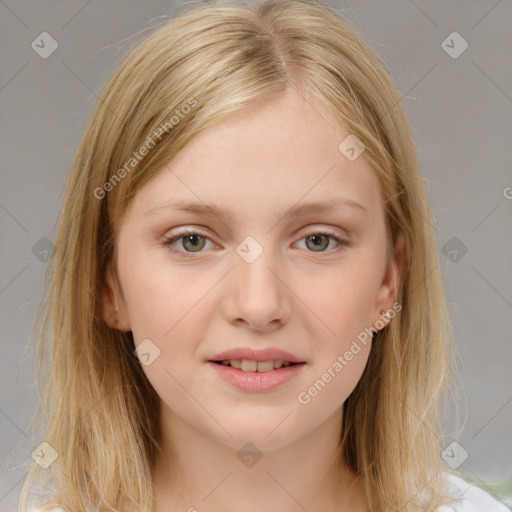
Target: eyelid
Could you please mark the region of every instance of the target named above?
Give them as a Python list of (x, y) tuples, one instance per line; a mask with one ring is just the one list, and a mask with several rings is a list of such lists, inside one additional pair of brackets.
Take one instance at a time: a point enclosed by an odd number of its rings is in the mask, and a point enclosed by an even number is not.
[(317, 227), (316, 226), (305, 228), (306, 232), (302, 234), (302, 237), (308, 236), (312, 234), (324, 234), (329, 235), (333, 237), (338, 238), (348, 239), (348, 235), (343, 229), (341, 234), (332, 228), (326, 227)]
[(164, 242), (167, 242), (167, 244), (173, 243), (183, 237), (197, 235), (212, 242), (214, 245), (218, 245), (213, 241), (209, 235), (197, 228), (193, 227), (194, 228), (186, 228), (182, 229), (168, 235), (163, 235)]

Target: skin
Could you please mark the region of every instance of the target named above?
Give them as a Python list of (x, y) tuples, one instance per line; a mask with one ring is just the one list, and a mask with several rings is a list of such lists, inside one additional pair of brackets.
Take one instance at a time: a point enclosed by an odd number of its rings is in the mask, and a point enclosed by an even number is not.
[[(133, 333), (136, 346), (148, 337), (160, 349), (160, 356), (143, 369), (162, 401), (163, 459), (159, 459), (154, 473), (157, 512), (173, 510), (232, 511), (258, 512), (262, 510), (299, 511), (367, 510), (363, 478), (352, 474), (337, 457), (343, 405), (362, 375), (371, 347), (371, 341), (306, 406), (298, 402), (297, 394), (308, 389), (349, 347), (358, 334), (374, 324), (393, 304), (403, 265), (403, 236), (399, 236), (390, 267), (386, 268), (385, 212), (376, 176), (363, 155), (351, 163), (337, 148), (349, 132), (325, 122), (329, 114), (318, 104), (307, 103), (292, 90), (280, 98), (247, 108), (208, 129), (187, 145), (162, 171), (139, 191), (123, 217), (119, 231), (117, 267), (107, 268), (104, 316), (111, 326)], [(221, 351), (241, 346), (282, 348), (308, 362), (297, 377), (273, 391), (258, 393), (242, 392), (226, 383), (204, 362)], [(200, 201), (234, 209), (236, 217), (231, 220), (161, 209), (145, 215), (153, 206), (176, 200)], [(328, 200), (337, 197), (349, 198), (362, 204), (366, 211), (345, 207), (301, 217), (282, 216), (281, 211), (299, 202)], [(254, 238), (264, 251), (253, 263), (247, 263), (235, 250), (248, 235)], [(185, 229), (197, 228), (203, 237), (191, 245), (182, 237), (172, 244), (185, 258), (162, 245), (164, 239)], [(249, 441), (261, 451), (263, 457), (250, 468), (241, 463), (236, 453)], [(340, 247), (333, 238), (320, 239), (316, 247), (308, 237), (310, 228), (317, 235), (327, 228), (349, 241), (349, 245)], [(115, 304), (119, 308), (117, 325), (112, 319)]]

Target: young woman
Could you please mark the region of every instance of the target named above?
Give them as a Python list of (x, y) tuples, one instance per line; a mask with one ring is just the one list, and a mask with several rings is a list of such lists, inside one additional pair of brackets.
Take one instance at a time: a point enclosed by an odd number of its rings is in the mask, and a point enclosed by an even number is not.
[[(280, 0), (256, 4), (220, 3), (190, 7), (154, 31), (125, 58), (108, 83), (86, 129), (71, 170), (59, 224), (37, 354), (39, 365), (50, 364), (44, 404), (49, 420), (43, 444), (34, 451), (44, 462), (35, 464), (25, 482), (20, 509), (84, 511), (336, 511), (502, 511), (506, 508), (480, 489), (470, 486), (440, 458), (445, 445), (438, 417), (439, 401), (453, 384), (453, 342), (426, 197), (411, 135), (398, 94), (378, 59), (347, 23), (331, 10), (309, 1)], [(30, 502), (28, 493), (37, 488), (40, 500)]]

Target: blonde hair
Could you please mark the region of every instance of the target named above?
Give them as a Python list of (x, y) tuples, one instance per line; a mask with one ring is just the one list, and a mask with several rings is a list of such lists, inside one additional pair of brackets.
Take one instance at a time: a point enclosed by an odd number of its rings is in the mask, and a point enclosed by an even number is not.
[[(38, 482), (48, 507), (59, 505), (72, 512), (120, 510), (134, 503), (142, 511), (153, 511), (152, 468), (159, 449), (159, 399), (134, 356), (133, 335), (106, 326), (101, 305), (107, 262), (115, 261), (117, 228), (124, 212), (137, 191), (199, 133), (242, 108), (282, 95), (289, 87), (320, 102), (333, 117), (327, 122), (343, 125), (366, 145), (364, 155), (379, 178), (390, 238), (389, 255), (400, 231), (405, 237), (406, 264), (396, 299), (402, 306), (400, 314), (378, 334), (360, 382), (345, 403), (340, 450), (350, 469), (364, 475), (370, 510), (432, 511), (449, 500), (442, 473), (439, 405), (447, 390), (455, 383), (453, 335), (449, 319), (435, 240), (430, 225), (432, 219), (412, 138), (399, 95), (378, 58), (339, 13), (309, 0), (279, 0), (248, 4), (230, 2), (189, 6), (178, 16), (158, 27), (126, 56), (108, 82), (86, 128), (71, 169), (59, 221), (55, 249), (48, 264), (49, 282), (36, 319), (43, 315), (37, 341), (36, 366), (38, 380), (46, 382), (43, 403), (48, 424), (43, 438), (58, 452), (58, 459), (45, 471), (34, 463), (23, 486), (19, 512), (27, 511), (30, 491)], [(141, 159), (131, 160), (144, 144), (149, 148)]]

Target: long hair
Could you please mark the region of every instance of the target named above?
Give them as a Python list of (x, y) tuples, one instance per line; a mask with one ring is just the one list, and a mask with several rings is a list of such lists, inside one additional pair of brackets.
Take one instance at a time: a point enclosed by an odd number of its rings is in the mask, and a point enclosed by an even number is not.
[(48, 507), (59, 505), (70, 512), (117, 511), (129, 506), (147, 512), (154, 509), (152, 471), (159, 449), (159, 399), (135, 357), (132, 333), (109, 328), (103, 318), (101, 303), (107, 263), (114, 260), (119, 222), (135, 194), (196, 135), (243, 108), (278, 97), (291, 87), (306, 99), (313, 98), (325, 106), (333, 126), (341, 124), (365, 144), (365, 156), (379, 180), (389, 236), (389, 255), (399, 232), (404, 233), (406, 262), (396, 300), (403, 306), (398, 316), (376, 336), (364, 373), (345, 405), (339, 449), (344, 461), (356, 474), (364, 474), (370, 511), (432, 511), (449, 499), (442, 473), (446, 470), (440, 457), (442, 440), (439, 407), (446, 392), (455, 383), (454, 344), (430, 212), (412, 135), (397, 91), (380, 59), (337, 11), (310, 0), (272, 0), (250, 4), (223, 2), (188, 6), (178, 15), (155, 28), (120, 63), (103, 90), (84, 133), (71, 168), (58, 223), (55, 247), (48, 264), (46, 286), (37, 315), (36, 377), (46, 418), (43, 439), (59, 456), (46, 470), (34, 462), (23, 485), (19, 512), (27, 512), (31, 489), (37, 489)]

